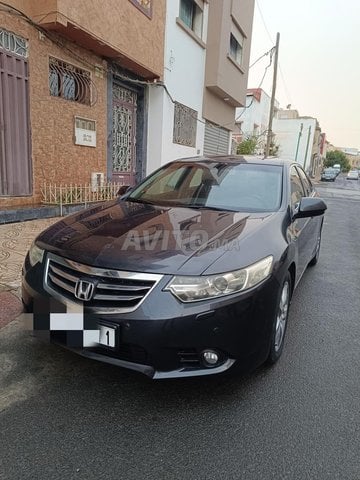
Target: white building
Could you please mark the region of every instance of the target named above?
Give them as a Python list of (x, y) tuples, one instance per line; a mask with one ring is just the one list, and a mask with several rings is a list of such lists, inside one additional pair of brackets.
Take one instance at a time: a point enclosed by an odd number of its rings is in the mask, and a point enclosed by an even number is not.
[(147, 173), (176, 158), (215, 153), (224, 154), (229, 153), (231, 145), (231, 132), (234, 127), (235, 108), (245, 104), (245, 98), (250, 52), (254, 0), (218, 0), (211, 2), (204, 0), (167, 0), (165, 29), (164, 72), (162, 83), (149, 89), (149, 117), (147, 147)]
[(312, 118), (284, 119), (275, 119), (273, 121), (273, 131), (276, 136), (275, 139), (275, 143), (280, 146), (278, 155), (282, 157), (282, 158), (294, 160), (301, 164), (306, 171), (309, 169), (311, 160), (314, 133), (316, 128), (316, 119)]
[[(150, 120), (148, 130), (148, 173), (163, 164), (177, 158), (194, 156), (203, 154), (204, 132), (204, 126), (202, 112), (206, 51), (200, 43), (194, 40), (179, 22), (180, 0), (168, 0), (166, 12), (164, 74), (163, 82), (167, 90), (161, 87), (154, 87), (150, 89), (149, 98), (149, 116)], [(184, 138), (183, 144), (174, 142), (174, 131), (175, 109), (179, 109), (179, 116), (193, 113), (195, 120), (190, 118), (191, 122), (188, 126), (188, 141)], [(209, 4), (205, 3), (202, 13), (202, 29), (200, 24), (197, 34), (202, 42), (206, 43)], [(189, 110), (182, 112), (180, 104)], [(179, 103), (174, 104), (173, 100)]]
[(321, 133), (321, 129), (316, 118), (308, 117), (299, 117), (297, 110), (279, 110), (277, 117), (273, 121), (273, 126), (272, 130), (275, 135), (275, 144), (279, 146), (278, 155), (283, 158), (297, 161), (304, 168), (307, 173), (313, 177), (318, 176), (322, 167), (323, 160), (326, 155), (325, 138), (325, 134)]
[[(256, 88), (252, 89), (247, 89), (246, 104), (245, 108), (237, 108), (235, 121), (238, 128), (233, 135), (234, 140), (238, 143), (245, 137), (252, 136), (259, 137), (259, 148), (257, 153), (263, 153), (264, 146), (266, 142), (266, 137), (269, 119), (271, 98), (265, 91), (260, 88)], [(279, 107), (279, 103), (275, 99), (275, 112)]]

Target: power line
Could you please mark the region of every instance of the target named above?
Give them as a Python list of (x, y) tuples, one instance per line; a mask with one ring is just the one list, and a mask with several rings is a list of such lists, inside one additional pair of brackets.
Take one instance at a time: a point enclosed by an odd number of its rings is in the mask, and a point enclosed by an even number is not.
[(274, 48), (273, 46), (271, 49), (266, 52), (262, 55), (249, 66), (249, 69), (253, 67), (256, 64), (263, 58), (271, 53)]
[(270, 40), (271, 44), (274, 44), (274, 41), (271, 34), (270, 33), (265, 21), (262, 11), (259, 4), (258, 0), (256, 0), (256, 5), (260, 14), (261, 19), (265, 29), (267, 33)]
[[(266, 67), (262, 78), (257, 88), (261, 88), (262, 85), (268, 70), (272, 64), (272, 60), (274, 52), (274, 48), (276, 47), (274, 47), (269, 51), (270, 53), (270, 59), (269, 63)], [(249, 105), (244, 107), (243, 108), (243, 109), (239, 116), (235, 118), (235, 123), (238, 121), (245, 112), (247, 109), (251, 107), (254, 101), (254, 95)]]
[(289, 90), (286, 84), (284, 76), (281, 68), (281, 64), (279, 62), (279, 68), (280, 76), (282, 81), (286, 96), (287, 96), (288, 102), (291, 106), (293, 102), (292, 101), (291, 94), (290, 96)]

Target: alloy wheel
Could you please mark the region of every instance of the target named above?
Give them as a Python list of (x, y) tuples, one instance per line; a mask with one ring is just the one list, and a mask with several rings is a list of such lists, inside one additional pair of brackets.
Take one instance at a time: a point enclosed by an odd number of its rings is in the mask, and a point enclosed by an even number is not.
[(275, 352), (279, 351), (282, 345), (285, 333), (287, 320), (288, 316), (288, 312), (290, 300), (290, 286), (288, 281), (286, 281), (283, 286), (281, 294), (278, 312), (276, 321), (275, 334), (275, 345), (274, 343)]

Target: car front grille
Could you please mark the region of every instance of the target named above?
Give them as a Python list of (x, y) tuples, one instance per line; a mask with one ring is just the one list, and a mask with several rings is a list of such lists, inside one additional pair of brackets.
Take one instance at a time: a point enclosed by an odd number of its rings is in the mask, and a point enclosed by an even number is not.
[[(99, 313), (115, 313), (120, 312), (124, 313), (134, 311), (142, 302), (163, 276), (161, 275), (120, 271), (93, 267), (86, 265), (52, 254), (48, 254), (45, 275), (45, 287), (47, 291), (61, 297), (77, 302), (83, 302), (84, 306)], [(90, 293), (88, 298), (84, 298), (79, 294), (78, 285), (80, 281), (84, 286), (89, 286)]]

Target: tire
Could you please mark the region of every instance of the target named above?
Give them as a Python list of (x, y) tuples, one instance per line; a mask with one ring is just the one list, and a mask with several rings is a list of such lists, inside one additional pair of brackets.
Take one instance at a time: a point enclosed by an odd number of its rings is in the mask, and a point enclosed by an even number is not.
[(282, 354), (284, 344), (284, 340), (288, 321), (288, 317), (291, 298), (291, 279), (289, 271), (283, 281), (279, 294), (278, 303), (272, 329), (271, 337), (269, 354), (266, 362), (268, 365), (272, 365), (276, 363)]
[(320, 251), (321, 243), (322, 227), (322, 223), (321, 225), (318, 237), (316, 249), (316, 252), (313, 258), (312, 258), (308, 264), (308, 266), (312, 267), (316, 265), (318, 263)]

